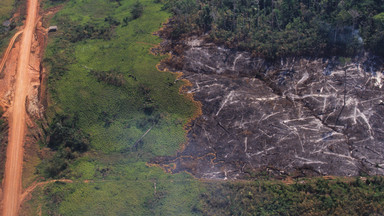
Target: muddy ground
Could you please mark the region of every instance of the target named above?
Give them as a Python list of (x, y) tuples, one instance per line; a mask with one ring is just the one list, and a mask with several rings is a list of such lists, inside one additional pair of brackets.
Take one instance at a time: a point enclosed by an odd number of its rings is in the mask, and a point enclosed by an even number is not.
[(186, 91), (194, 93), (194, 98), (202, 103), (203, 115), (193, 121), (188, 134), (189, 142), (184, 150), (173, 157), (156, 158), (152, 162), (160, 164), (170, 172), (187, 171), (200, 178), (215, 179), (239, 179), (251, 177), (258, 173), (267, 171), (276, 175), (284, 175), (289, 173), (295, 176), (328, 175), (351, 176), (366, 174), (372, 175), (384, 174), (384, 86), (383, 61), (368, 54), (362, 54), (347, 62), (339, 58), (288, 58), (270, 62), (260, 58), (253, 58), (249, 53), (230, 50), (207, 43), (195, 38), (183, 45), (183, 51), (163, 66), (175, 71), (181, 70), (186, 78), (194, 85)]

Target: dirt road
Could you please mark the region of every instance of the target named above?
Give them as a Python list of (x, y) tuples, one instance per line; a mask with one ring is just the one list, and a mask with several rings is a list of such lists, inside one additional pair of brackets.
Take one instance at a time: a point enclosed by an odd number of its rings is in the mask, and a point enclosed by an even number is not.
[(0, 64), (0, 73), (1, 73), (3, 69), (8, 58), (8, 56), (15, 42), (18, 37), (23, 31), (22, 30), (18, 32), (12, 37), (12, 38), (9, 44), (7, 49), (4, 54), (4, 55)]
[(27, 17), (21, 43), (21, 45), (17, 69), (15, 91), (14, 99), (10, 119), (10, 129), (9, 140), (7, 150), (7, 156), (5, 172), (3, 202), (3, 216), (16, 216), (18, 213), (21, 190), (22, 162), (23, 164), (23, 144), (25, 139), (26, 117), (26, 106), (25, 104), (27, 92), (30, 82), (28, 71), (32, 41), (36, 23), (38, 4), (38, 0), (28, 0), (28, 8)]

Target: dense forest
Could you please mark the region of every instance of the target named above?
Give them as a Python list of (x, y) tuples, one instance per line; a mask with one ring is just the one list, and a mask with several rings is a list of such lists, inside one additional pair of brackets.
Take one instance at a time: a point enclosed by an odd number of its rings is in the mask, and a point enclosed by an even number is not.
[(274, 183), (266, 181), (255, 181), (251, 183), (245, 183), (240, 182), (234, 183), (228, 182), (221, 184), (207, 184), (209, 191), (202, 194), (201, 197), (203, 215), (290, 215), (310, 216), (331, 215), (383, 215), (383, 200), (384, 178), (375, 176), (370, 178), (358, 177), (354, 179), (346, 179), (342, 180), (338, 179), (332, 180), (319, 179), (294, 181), (290, 184)]
[(230, 48), (250, 51), (256, 56), (271, 58), (286, 56), (308, 55), (325, 56), (336, 55), (349, 56), (365, 50), (370, 51), (377, 55), (384, 56), (384, 52), (381, 48), (384, 44), (384, 0), (378, 0), (245, 0), (165, 0), (165, 9), (171, 10), (175, 16), (173, 20), (173, 28), (169, 35), (172, 39), (178, 39), (184, 36), (194, 34), (200, 35), (207, 34), (208, 39), (216, 43), (225, 45)]

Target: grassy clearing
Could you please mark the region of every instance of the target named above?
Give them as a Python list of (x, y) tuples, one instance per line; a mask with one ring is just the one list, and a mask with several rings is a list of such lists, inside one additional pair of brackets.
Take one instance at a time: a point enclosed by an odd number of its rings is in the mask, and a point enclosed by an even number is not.
[[(59, 25), (59, 31), (51, 35), (44, 62), (45, 66), (50, 70), (49, 82), (50, 102), (47, 114), (48, 121), (52, 122), (57, 114), (67, 115), (76, 120), (76, 128), (90, 135), (90, 151), (79, 156), (76, 152), (71, 155), (72, 159), (62, 158), (57, 164), (68, 166), (57, 176), (72, 179), (76, 182), (72, 184), (55, 183), (36, 191), (36, 196), (25, 205), (26, 214), (35, 215), (37, 208), (41, 208), (43, 215), (159, 215), (167, 214), (174, 215), (195, 215), (199, 205), (198, 196), (204, 189), (200, 183), (187, 174), (171, 175), (156, 167), (147, 167), (146, 162), (154, 156), (171, 155), (186, 141), (184, 126), (195, 111), (194, 104), (178, 92), (184, 82), (176, 80), (176, 75), (157, 71), (156, 66), (163, 57), (151, 55), (149, 51), (153, 44), (160, 44), (160, 39), (153, 34), (171, 14), (161, 10), (162, 5), (149, 0), (140, 1), (144, 8), (142, 16), (137, 19), (131, 19), (130, 11), (137, 0), (127, 0), (116, 2), (108, 0), (71, 0), (66, 3), (64, 8), (52, 19), (50, 25)], [(49, 163), (49, 158), (42, 158), (42, 163), (36, 168), (36, 173), (43, 176)], [(86, 184), (83, 180), (92, 180)], [(45, 7), (52, 7), (51, 2)]]
[[(119, 25), (115, 27), (109, 27), (105, 19), (109, 17), (119, 22), (128, 16), (127, 12), (134, 1), (122, 1), (119, 7), (109, 1), (97, 0), (99, 1), (70, 1), (58, 15), (54, 21), (58, 22), (66, 18), (77, 24), (92, 26), (92, 28), (107, 28), (112, 35), (110, 40), (97, 39), (91, 40), (84, 40), (70, 44), (71, 47), (65, 50), (74, 63), (67, 66), (65, 74), (59, 77), (54, 75), (50, 77), (53, 100), (58, 104), (50, 107), (56, 112), (75, 113), (80, 117), (80, 127), (92, 136), (92, 148), (106, 152), (116, 152), (129, 149), (149, 128), (153, 127), (150, 133), (142, 140), (141, 147), (155, 155), (166, 155), (173, 154), (181, 142), (185, 141), (185, 133), (182, 126), (193, 113), (194, 107), (191, 102), (179, 94), (178, 90), (183, 83), (179, 81), (175, 82), (175, 75), (157, 72), (155, 66), (162, 58), (153, 56), (149, 52), (150, 44), (156, 44), (161, 41), (151, 34), (170, 16), (165, 12), (160, 10), (161, 4), (152, 4), (152, 1), (143, 1), (145, 8), (143, 16), (136, 20), (131, 21), (127, 26)], [(123, 86), (117, 87), (97, 79), (91, 72), (93, 70), (104, 72), (113, 70), (120, 74), (124, 82)], [(47, 61), (58, 58), (61, 51), (55, 49), (62, 38), (56, 37), (47, 50)], [(64, 27), (63, 31), (77, 31), (69, 27)]]
[[(55, 183), (47, 187), (44, 191), (49, 193), (50, 200), (46, 200), (45, 204), (43, 207), (44, 212), (58, 212), (63, 215), (160, 215), (168, 212), (181, 213), (184, 215), (193, 215), (193, 208), (198, 205), (199, 186), (189, 176), (183, 175), (172, 176), (168, 174), (164, 174), (161, 170), (147, 167), (144, 163), (134, 163), (128, 166), (125, 164), (115, 165), (109, 170), (101, 168), (100, 164), (95, 164), (89, 162), (76, 166), (81, 169), (95, 172), (95, 166), (99, 168), (92, 176), (94, 180), (94, 175), (102, 175), (105, 177), (88, 183), (81, 182), (70, 184)], [(159, 199), (166, 205), (159, 204)], [(87, 171), (83, 173), (91, 175)], [(58, 206), (57, 200), (61, 200)]]
[(153, 167), (149, 167), (143, 162), (136, 162), (136, 155), (123, 155), (119, 154), (115, 155), (92, 155), (88, 154), (71, 165), (69, 176), (74, 179), (74, 183), (54, 183), (47, 186), (43, 189), (38, 189), (32, 199), (26, 204), (27, 214), (32, 215), (36, 212), (36, 208), (40, 206), (44, 215), (154, 215), (198, 215), (199, 204), (199, 195), (204, 192), (204, 187), (197, 181), (187, 174), (181, 174), (173, 175), (165, 173), (161, 169)]

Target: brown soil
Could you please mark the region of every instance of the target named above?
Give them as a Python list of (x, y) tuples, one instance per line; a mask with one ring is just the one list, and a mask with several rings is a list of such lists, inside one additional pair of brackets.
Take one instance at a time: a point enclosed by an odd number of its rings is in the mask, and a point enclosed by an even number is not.
[(7, 152), (7, 157), (3, 187), (4, 192), (3, 197), (3, 215), (17, 215), (19, 211), (21, 190), (22, 190), (21, 182), (23, 163), (23, 149), (27, 125), (32, 123), (27, 113), (35, 117), (39, 117), (41, 112), (38, 101), (38, 92), (40, 84), (40, 78), (41, 46), (41, 31), (36, 31), (36, 24), (38, 16), (38, 0), (28, 0), (28, 9), (26, 22), (24, 26), (23, 34), (20, 42), (16, 42), (14, 50), (12, 48), (17, 36), (13, 38), (3, 59), (3, 65), (6, 65), (3, 72), (5, 76), (1, 81), (0, 97), (3, 107), (7, 108), (6, 114), (9, 118), (9, 124), (10, 128)]

